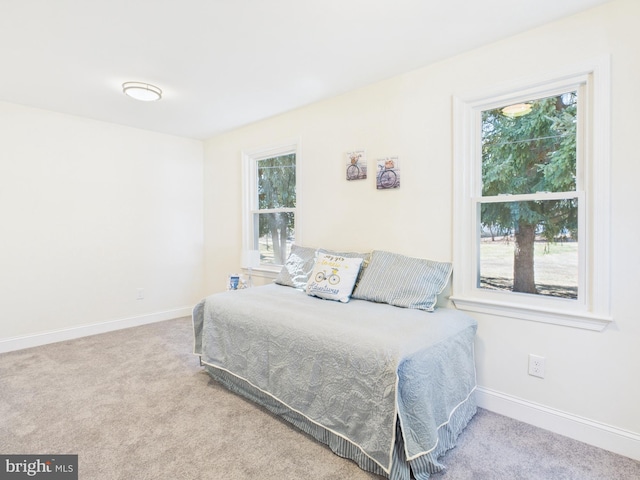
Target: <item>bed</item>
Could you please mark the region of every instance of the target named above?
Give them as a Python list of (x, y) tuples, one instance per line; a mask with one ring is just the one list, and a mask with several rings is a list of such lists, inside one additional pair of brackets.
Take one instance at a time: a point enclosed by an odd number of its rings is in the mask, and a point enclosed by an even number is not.
[[(357, 287), (347, 301), (328, 301), (282, 283), (210, 295), (193, 309), (194, 351), (210, 375), (229, 389), (265, 407), (329, 447), (337, 454), (355, 461), (362, 469), (396, 480), (425, 479), (444, 468), (438, 458), (455, 445), (457, 437), (476, 412), (474, 393), (476, 385), (473, 346), (477, 325), (468, 315), (451, 308), (408, 308), (368, 299), (365, 290)], [(365, 275), (376, 259), (376, 251), (364, 273), (359, 268), (357, 279), (366, 286)], [(315, 274), (307, 266), (305, 278), (308, 286)], [(333, 274), (345, 279), (345, 270), (333, 268)], [(394, 264), (406, 272), (406, 268), (394, 258)], [(387, 264), (384, 269), (387, 281), (390, 268)]]

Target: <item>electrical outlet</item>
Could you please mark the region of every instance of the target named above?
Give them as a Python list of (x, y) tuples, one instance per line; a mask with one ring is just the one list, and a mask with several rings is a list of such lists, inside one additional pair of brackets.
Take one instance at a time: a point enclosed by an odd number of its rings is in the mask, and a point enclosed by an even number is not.
[(535, 376), (540, 378), (544, 378), (545, 374), (545, 358), (534, 354), (529, 354), (529, 367), (528, 371), (529, 375)]
[(144, 298), (144, 289), (140, 288), (138, 288), (137, 291), (137, 295), (136, 299), (139, 300), (145, 299)]

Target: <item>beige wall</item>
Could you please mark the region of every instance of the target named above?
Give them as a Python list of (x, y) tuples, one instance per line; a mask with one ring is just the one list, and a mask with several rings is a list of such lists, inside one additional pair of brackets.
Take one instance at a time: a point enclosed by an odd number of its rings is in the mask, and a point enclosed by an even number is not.
[[(640, 316), (636, 304), (640, 251), (637, 246), (640, 229), (637, 221), (637, 180), (640, 176), (640, 164), (636, 139), (639, 130), (637, 81), (640, 77), (640, 29), (636, 26), (640, 13), (640, 1), (621, 0), (416, 71), (213, 138), (205, 143), (205, 242), (206, 291), (223, 290), (226, 274), (239, 270), (241, 250), (241, 151), (299, 137), (302, 144), (300, 199), (301, 219), (299, 230), (304, 245), (357, 250), (384, 249), (437, 260), (452, 260), (452, 96), (492, 89), (499, 85), (561, 69), (567, 64), (610, 55), (612, 68), (612, 278), (614, 325), (599, 333), (508, 318), (475, 315), (479, 322), (477, 346), (478, 383), (483, 389), (487, 405), (503, 397), (514, 407), (520, 399), (539, 413), (566, 412), (574, 422), (596, 430), (610, 426), (637, 446), (640, 439), (640, 348)], [(402, 185), (398, 191), (376, 191), (373, 174), (376, 158), (395, 155), (400, 157)], [(367, 149), (370, 178), (359, 183), (344, 180), (344, 152), (356, 149)], [(527, 375), (527, 357), (530, 352), (546, 357), (546, 378), (541, 380)], [(577, 433), (588, 442), (590, 435)]]
[[(30, 338), (36, 344), (48, 341), (47, 332), (64, 332), (61, 338), (107, 330), (90, 326), (114, 322), (114, 327), (176, 316), (179, 311), (189, 313), (189, 308), (203, 293), (203, 243), (202, 142), (164, 135), (6, 103), (0, 103), (0, 347), (12, 348), (12, 340)], [(136, 300), (138, 287), (144, 289), (144, 300)]]

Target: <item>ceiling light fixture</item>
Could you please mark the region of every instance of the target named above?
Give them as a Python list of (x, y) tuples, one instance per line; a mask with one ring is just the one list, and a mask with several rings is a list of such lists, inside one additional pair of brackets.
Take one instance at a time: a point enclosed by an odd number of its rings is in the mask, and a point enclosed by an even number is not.
[(162, 90), (155, 86), (146, 83), (136, 82), (126, 82), (122, 84), (123, 89), (123, 93), (132, 98), (142, 101), (156, 101), (162, 99)]
[(512, 105), (502, 108), (501, 110), (503, 114), (509, 117), (519, 117), (530, 113), (532, 109), (532, 105), (529, 103), (520, 103)]

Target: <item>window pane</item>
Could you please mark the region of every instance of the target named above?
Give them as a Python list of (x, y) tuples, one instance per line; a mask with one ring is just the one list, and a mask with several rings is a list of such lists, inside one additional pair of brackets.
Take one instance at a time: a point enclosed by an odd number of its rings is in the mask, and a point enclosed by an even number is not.
[(296, 204), (296, 154), (289, 154), (257, 161), (258, 189), (258, 208), (263, 209), (286, 208), (295, 208)]
[(480, 288), (509, 291), (575, 299), (578, 295), (578, 272), (577, 199), (539, 201), (487, 203), (481, 204), (481, 230), (479, 254), (479, 280), (478, 284)]
[(283, 265), (288, 257), (294, 237), (295, 229), (295, 217), (293, 212), (276, 212), (274, 213), (266, 213), (254, 214), (254, 229), (255, 235), (254, 244), (254, 248), (260, 250), (261, 264)]
[(494, 196), (502, 194), (527, 194), (541, 192), (563, 192), (576, 190), (576, 154), (577, 90), (556, 96), (538, 99), (485, 111), (482, 112), (482, 196)]

